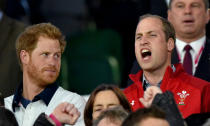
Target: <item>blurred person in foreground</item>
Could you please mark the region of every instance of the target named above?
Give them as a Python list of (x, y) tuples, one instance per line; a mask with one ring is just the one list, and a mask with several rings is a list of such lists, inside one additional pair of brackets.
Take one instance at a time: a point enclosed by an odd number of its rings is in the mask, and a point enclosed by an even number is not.
[(128, 115), (129, 113), (122, 108), (121, 106), (116, 106), (118, 107), (110, 108), (102, 112), (99, 117), (95, 120), (94, 119), (93, 126), (121, 126), (121, 125), (124, 120)]
[(150, 108), (146, 108), (140, 109), (135, 112), (131, 113), (124, 121), (122, 125), (123, 126), (170, 126), (167, 120), (166, 121), (166, 116), (164, 112), (162, 110), (155, 106), (151, 106)]

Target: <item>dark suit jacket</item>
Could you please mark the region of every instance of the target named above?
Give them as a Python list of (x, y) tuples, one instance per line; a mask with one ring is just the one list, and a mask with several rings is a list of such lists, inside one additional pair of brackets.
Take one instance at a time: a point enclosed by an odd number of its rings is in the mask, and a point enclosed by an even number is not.
[[(197, 67), (195, 72), (194, 76), (200, 78), (209, 82), (210, 82), (210, 39), (208, 38), (207, 37), (207, 41), (206, 41), (204, 49), (201, 56)], [(130, 73), (133, 74), (137, 73), (141, 68), (140, 67), (137, 62), (137, 60), (135, 60), (133, 64), (133, 66)], [(176, 50), (175, 48), (172, 54), (172, 64), (180, 63), (179, 62), (178, 55)], [(131, 85), (133, 82), (129, 79), (128, 79), (128, 83), (126, 84)]]
[(9, 95), (13, 94), (16, 87), (22, 79), (22, 75), (18, 62), (16, 54), (15, 43), (16, 39), (19, 34), (19, 33), (23, 31), (25, 27), (25, 25), (10, 18), (5, 15), (4, 14), (2, 18), (0, 21), (0, 91), (3, 95), (5, 97)]

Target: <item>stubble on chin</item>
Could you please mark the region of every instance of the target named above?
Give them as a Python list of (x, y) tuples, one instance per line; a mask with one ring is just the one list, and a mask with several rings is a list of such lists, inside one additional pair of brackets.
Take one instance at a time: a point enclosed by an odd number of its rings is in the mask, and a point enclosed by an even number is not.
[(58, 77), (59, 73), (56, 69), (55, 71), (56, 71), (55, 73), (57, 74), (53, 75), (52, 75), (44, 73), (45, 71), (43, 67), (43, 69), (39, 71), (34, 65), (31, 65), (27, 72), (29, 77), (30, 78), (36, 83), (40, 86), (42, 87), (46, 87), (46, 86), (51, 84), (55, 82)]

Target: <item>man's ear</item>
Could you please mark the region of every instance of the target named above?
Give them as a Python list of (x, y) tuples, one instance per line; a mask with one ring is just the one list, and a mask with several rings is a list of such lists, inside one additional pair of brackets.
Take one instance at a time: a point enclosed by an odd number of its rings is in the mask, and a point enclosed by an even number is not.
[(174, 48), (175, 46), (175, 43), (173, 39), (171, 38), (169, 38), (167, 44), (169, 53), (170, 51), (171, 53)]
[(168, 13), (167, 18), (170, 23), (171, 17), (171, 10), (169, 9), (168, 8), (167, 15)]
[(210, 20), (210, 9), (208, 9), (207, 12), (206, 25)]
[(20, 55), (20, 60), (22, 64), (28, 64), (30, 57), (29, 53), (25, 50), (21, 50)]

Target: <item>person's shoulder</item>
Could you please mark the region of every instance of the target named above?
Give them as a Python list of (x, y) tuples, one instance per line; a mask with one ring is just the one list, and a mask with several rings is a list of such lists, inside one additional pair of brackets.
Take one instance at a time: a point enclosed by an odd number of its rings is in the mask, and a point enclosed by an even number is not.
[(12, 96), (9, 96), (5, 98), (4, 97), (4, 101), (8, 102), (12, 102), (14, 95), (10, 95)]
[(9, 35), (10, 40), (9, 38), (8, 42), (9, 40), (9, 44), (10, 42), (14, 43), (17, 37), (20, 33), (24, 31), (24, 30), (27, 26), (27, 25), (21, 22), (11, 18), (4, 14), (1, 21), (0, 26), (2, 29), (6, 29), (4, 33), (4, 35)]
[(134, 84), (132, 84), (123, 90), (124, 93), (127, 94), (131, 94), (129, 93), (133, 92), (138, 89), (137, 85), (133, 83)]
[(59, 87), (56, 91), (51, 100), (48, 106), (48, 108), (45, 112), (46, 114), (50, 114), (57, 105), (64, 102), (67, 102), (71, 104), (74, 104), (76, 108), (77, 107), (79, 110), (83, 111), (84, 109), (84, 107), (86, 103), (85, 99), (81, 96), (76, 93), (66, 90), (61, 87)]
[(202, 89), (206, 87), (209, 87), (210, 86), (210, 82), (208, 82), (199, 78), (189, 75), (188, 75), (191, 80), (189, 84), (190, 84), (194, 87), (197, 88)]
[[(210, 47), (210, 38), (207, 37), (206, 39), (205, 48), (209, 49)], [(209, 51), (209, 50), (208, 49), (208, 51)]]
[(9, 96), (5, 98), (4, 99), (4, 104), (5, 108), (10, 109), (8, 110), (12, 110), (12, 104), (14, 96), (15, 95), (10, 95), (12, 96)]
[(209, 43), (210, 45), (210, 38), (208, 36), (206, 39), (206, 43)]
[(80, 95), (74, 92), (72, 92), (61, 87), (59, 87), (56, 92), (57, 93), (61, 95), (69, 96), (80, 97), (82, 97)]
[(59, 87), (55, 93), (54, 98), (59, 99), (63, 101), (68, 100), (66, 101), (76, 102), (74, 103), (78, 102), (82, 102), (85, 103), (85, 99), (81, 96), (78, 94), (77, 93), (66, 90), (61, 87)]
[(184, 72), (178, 77), (180, 81), (180, 83), (181, 81), (183, 85), (186, 85), (191, 86), (197, 89), (201, 89), (201, 90), (205, 87), (210, 86), (210, 83), (206, 81), (196, 77), (188, 74), (185, 72)]
[(12, 24), (16, 26), (22, 27), (23, 28), (27, 26), (27, 25), (15, 19), (11, 18), (4, 14), (3, 16), (3, 20), (7, 21), (7, 23)]

